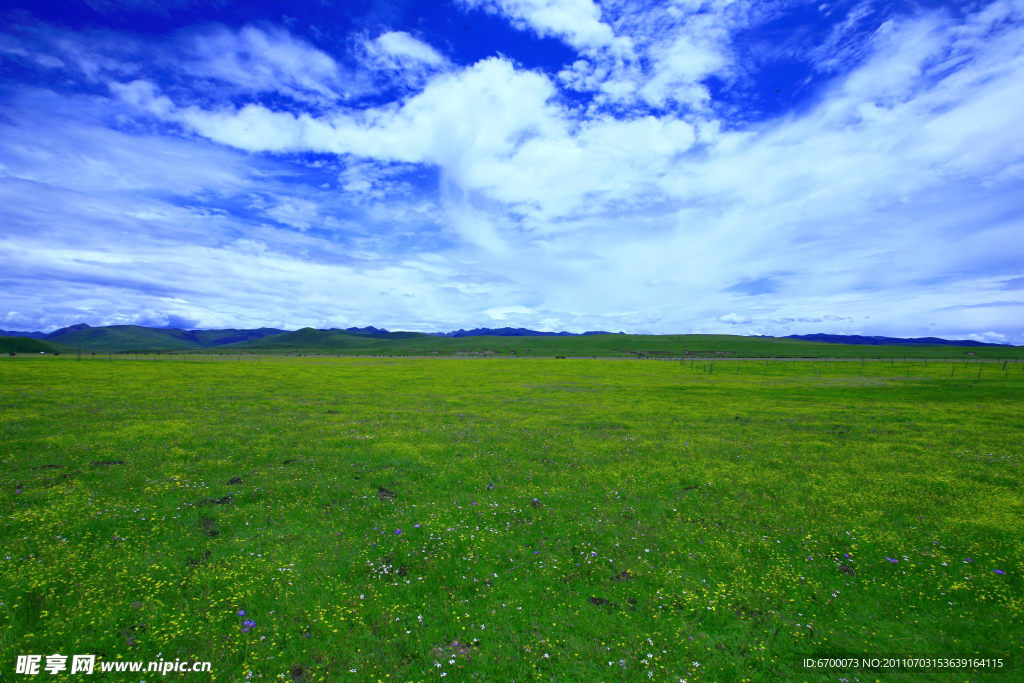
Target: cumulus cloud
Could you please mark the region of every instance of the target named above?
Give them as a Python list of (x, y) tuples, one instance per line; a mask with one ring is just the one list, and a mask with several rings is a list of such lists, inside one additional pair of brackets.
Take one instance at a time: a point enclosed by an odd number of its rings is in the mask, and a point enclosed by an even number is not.
[(465, 166), (477, 158), (492, 158), (510, 154), (525, 139), (561, 125), (558, 111), (546, 103), (556, 93), (548, 78), (538, 73), (517, 70), (509, 60), (491, 57), (459, 72), (439, 76), (399, 107), (384, 107), (351, 114), (338, 112), (322, 117), (273, 110), (258, 104), (214, 110), (193, 106), (176, 106), (151, 83), (137, 81), (112, 86), (126, 103), (165, 120), (175, 121), (214, 141), (252, 151), (313, 151), (356, 155), (394, 161), (439, 164), (452, 173), (465, 175)]
[(706, 110), (711, 105), (711, 93), (706, 81), (713, 77), (722, 82), (732, 81), (742, 69), (737, 66), (738, 57), (733, 47), (734, 32), (756, 23), (770, 6), (765, 5), (760, 14), (754, 5), (724, 1), (654, 4), (611, 2), (604, 5), (605, 14), (617, 37), (618, 49), (588, 50), (582, 52), (581, 57), (559, 72), (559, 78), (568, 88), (596, 93), (595, 106), (643, 106), (658, 109)]
[(697, 108), (705, 106), (710, 102), (710, 93), (703, 81), (711, 75), (725, 75), (731, 62), (727, 47), (729, 37), (728, 28), (718, 15), (700, 14), (689, 17), (672, 36), (651, 45), (647, 51), (652, 64), (649, 77), (640, 89), (640, 95), (649, 103), (656, 106), (663, 106), (671, 100)]
[(342, 114), (320, 117), (271, 110), (261, 105), (210, 111), (193, 106), (177, 107), (145, 81), (116, 85), (114, 90), (125, 102), (165, 120), (177, 121), (212, 140), (251, 151), (311, 151), (358, 155), (388, 161), (432, 164), (441, 168), (447, 179), (465, 190), (481, 192), (493, 200), (515, 204), (538, 220), (565, 217), (589, 201), (629, 203), (659, 189), (659, 180), (695, 142), (695, 127), (684, 120), (643, 116), (628, 121), (605, 117), (579, 122), (551, 102), (556, 89), (545, 75), (516, 69), (507, 59), (487, 59), (458, 73), (440, 75), (400, 107), (365, 111), (356, 116)]

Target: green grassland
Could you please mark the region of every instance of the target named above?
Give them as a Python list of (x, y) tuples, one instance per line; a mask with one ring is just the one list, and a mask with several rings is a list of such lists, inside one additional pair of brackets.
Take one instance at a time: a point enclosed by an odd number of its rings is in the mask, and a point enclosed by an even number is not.
[(738, 357), (933, 358), (1024, 358), (1024, 347), (894, 346), (847, 345), (782, 338), (767, 338), (730, 335), (630, 335), (542, 336), (520, 337), (504, 336), (442, 337), (413, 333), (392, 333), (383, 337), (376, 337), (307, 328), (297, 331), (219, 347), (210, 351), (225, 353), (248, 351), (254, 353), (335, 353), (346, 355), (502, 355), (525, 357), (663, 357), (703, 355)]
[[(722, 357), (835, 358), (1024, 359), (1024, 347), (934, 345), (882, 346), (824, 343), (796, 339), (752, 337), (732, 335), (636, 335), (614, 334), (571, 336), (498, 336), (442, 337), (413, 332), (394, 332), (378, 335), (340, 330), (319, 330), (311, 328), (236, 341), (231, 340), (268, 333), (272, 330), (207, 330), (195, 331), (167, 330), (125, 325), (71, 330), (55, 339), (37, 343), (53, 345), (53, 350), (38, 345), (32, 349), (66, 352), (81, 350), (88, 355), (106, 353), (285, 354), (424, 356), (595, 357), (670, 357), (699, 356)], [(30, 352), (23, 338), (0, 337), (0, 352)]]
[[(0, 667), (12, 676), (16, 654), (95, 653), (106, 660), (210, 660), (215, 680), (681, 680), (1012, 680), (1024, 663), (1024, 496), (1021, 485), (1024, 438), (1024, 364), (878, 361), (850, 362), (350, 358), (262, 356), (259, 363), (179, 357), (137, 361), (63, 357), (0, 357)], [(1010, 657), (999, 673), (894, 671), (807, 672), (799, 664), (804, 657), (833, 656)]]

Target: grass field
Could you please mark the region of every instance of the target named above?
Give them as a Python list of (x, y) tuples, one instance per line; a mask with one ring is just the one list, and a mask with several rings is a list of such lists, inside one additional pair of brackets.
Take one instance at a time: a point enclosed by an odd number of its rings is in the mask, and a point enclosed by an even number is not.
[(534, 357), (566, 356), (571, 357), (683, 357), (688, 356), (781, 357), (898, 358), (960, 359), (975, 358), (1024, 359), (1024, 347), (896, 346), (879, 346), (824, 343), (795, 339), (696, 334), (686, 335), (609, 335), (519, 337), (491, 336), (447, 338), (422, 335), (381, 339), (308, 330), (210, 349), (211, 353), (319, 353), (452, 356), (477, 354)]
[[(156, 354), (200, 358), (206, 355), (248, 357), (271, 355), (359, 355), (450, 357), (609, 357), (642, 358), (703, 357), (842, 358), (898, 360), (925, 359), (946, 361), (983, 359), (1016, 362), (1024, 361), (1024, 347), (994, 346), (910, 345), (906, 346), (839, 344), (784, 338), (697, 334), (679, 335), (644, 335), (606, 334), (571, 336), (499, 336), (441, 337), (415, 333), (396, 332), (381, 336), (348, 333), (344, 331), (306, 329), (241, 342), (214, 346), (213, 340), (230, 338), (237, 330), (185, 332), (178, 330), (157, 330), (132, 326), (82, 329), (60, 338), (61, 343), (14, 337), (0, 337), (0, 353), (37, 353), (41, 351), (77, 354), (80, 350), (88, 359), (109, 354), (124, 357)], [(199, 346), (189, 335), (205, 342), (206, 346)]]
[[(210, 660), (215, 680), (681, 680), (1014, 680), (1024, 665), (1024, 495), (1021, 484), (1024, 424), (1024, 364), (928, 362), (685, 362), (500, 359), (263, 358), (260, 362), (84, 360), (64, 357), (0, 359), (0, 668), (13, 678), (16, 654), (95, 653), (108, 660)], [(864, 657), (1004, 657), (1001, 671), (806, 671), (803, 658), (841, 655)]]

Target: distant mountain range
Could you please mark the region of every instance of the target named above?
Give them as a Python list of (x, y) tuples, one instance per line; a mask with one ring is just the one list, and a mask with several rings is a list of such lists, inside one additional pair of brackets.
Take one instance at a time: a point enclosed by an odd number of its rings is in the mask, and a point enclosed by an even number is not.
[[(608, 332), (592, 331), (581, 333), (536, 331), (524, 328), (479, 328), (438, 333), (396, 332), (371, 326), (321, 330), (307, 327), (296, 331), (287, 331), (274, 328), (203, 330), (190, 330), (155, 328), (133, 325), (94, 327), (81, 322), (49, 333), (0, 330), (0, 336), (8, 338), (3, 350), (18, 351), (45, 350), (65, 352), (70, 350), (127, 352), (138, 351), (186, 351), (225, 347), (242, 350), (299, 349), (343, 350), (351, 348), (365, 349), (396, 340), (424, 340), (440, 337), (456, 338), (475, 337), (578, 337), (613, 334)], [(1005, 346), (969, 340), (947, 340), (933, 337), (908, 339), (876, 336), (809, 334), (781, 338), (814, 342), (862, 345), (898, 345)]]
[(591, 330), (583, 333), (535, 331), (523, 328), (480, 328), (437, 333), (395, 332), (372, 326), (316, 330), (312, 328), (290, 331), (273, 328), (206, 330), (188, 330), (155, 328), (133, 325), (120, 325), (93, 327), (85, 323), (79, 323), (49, 333), (0, 330), (0, 336), (30, 338), (88, 350), (144, 350), (167, 351), (199, 349), (231, 345), (254, 346), (253, 342), (270, 337), (274, 338), (256, 346), (269, 346), (344, 347), (343, 336), (364, 338), (405, 339), (420, 336), (465, 337), (472, 336), (579, 336), (611, 333)]
[(37, 339), (44, 339), (49, 335), (47, 333), (36, 331), (31, 332), (27, 331), (14, 331), (0, 330), (0, 336), (19, 337)]
[(948, 340), (934, 337), (912, 338), (896, 338), (881, 336), (839, 335), (816, 333), (818, 334), (794, 335), (789, 335), (785, 338), (819, 342), (860, 345), (898, 345), (902, 346), (919, 345), (983, 346), (1010, 346), (1005, 344), (988, 343), (971, 340)]
[[(472, 330), (465, 330), (461, 329), (451, 332), (444, 332), (430, 333), (435, 336), (456, 337), (481, 336), (580, 336), (604, 334), (614, 334), (606, 331), (588, 331), (581, 333), (573, 333), (564, 331), (556, 332), (551, 332), (537, 331), (524, 328), (516, 328), (504, 327), (502, 328), (476, 328)], [(625, 334), (621, 332), (617, 334)]]
[(79, 323), (48, 333), (8, 331), (0, 331), (0, 336), (26, 337), (87, 350), (144, 350), (167, 351), (206, 348), (241, 342), (283, 333), (281, 329), (265, 328), (246, 330), (231, 329), (217, 330), (186, 330), (152, 328), (134, 325), (121, 325), (93, 327), (85, 323)]

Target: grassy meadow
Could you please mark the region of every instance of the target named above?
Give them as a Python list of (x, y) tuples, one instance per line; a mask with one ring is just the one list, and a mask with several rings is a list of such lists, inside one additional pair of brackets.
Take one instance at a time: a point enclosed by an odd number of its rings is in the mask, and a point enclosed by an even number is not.
[(378, 336), (337, 330), (318, 330), (309, 328), (232, 342), (233, 338), (267, 330), (209, 330), (189, 331), (146, 328), (138, 326), (111, 326), (71, 331), (50, 341), (0, 336), (0, 353), (40, 353), (83, 354), (88, 358), (106, 355), (137, 356), (188, 354), (197, 358), (208, 355), (246, 357), (273, 355), (311, 355), (465, 357), (487, 357), (680, 358), (827, 358), (906, 360), (911, 358), (947, 361), (982, 359), (1024, 361), (1024, 347), (933, 345), (864, 345), (809, 341), (802, 339), (699, 334), (661, 335), (591, 334), (572, 336), (485, 336), (444, 337), (412, 332), (392, 332)]
[(328, 331), (301, 330), (296, 332), (207, 349), (206, 353), (274, 354), (309, 353), (356, 355), (376, 354), (383, 355), (557, 357), (674, 357), (701, 356), (801, 358), (814, 357), (898, 359), (927, 358), (935, 360), (976, 359), (1024, 359), (1024, 347), (988, 346), (969, 347), (944, 345), (882, 346), (827, 343), (785, 338), (763, 338), (732, 335), (634, 335), (604, 334), (580, 336), (478, 336), (450, 338), (408, 333), (393, 333), (385, 338), (360, 336)]
[[(902, 361), (722, 361), (277, 357), (254, 360), (73, 358), (0, 358), (0, 675), (13, 677), (16, 654), (94, 653), (108, 660), (210, 660), (215, 680), (358, 681), (490, 680), (670, 681), (807, 680), (1013, 680), (1024, 664), (1024, 495), (1021, 484), (1024, 435), (1024, 364)], [(805, 671), (804, 657), (1009, 657), (1002, 671)]]

